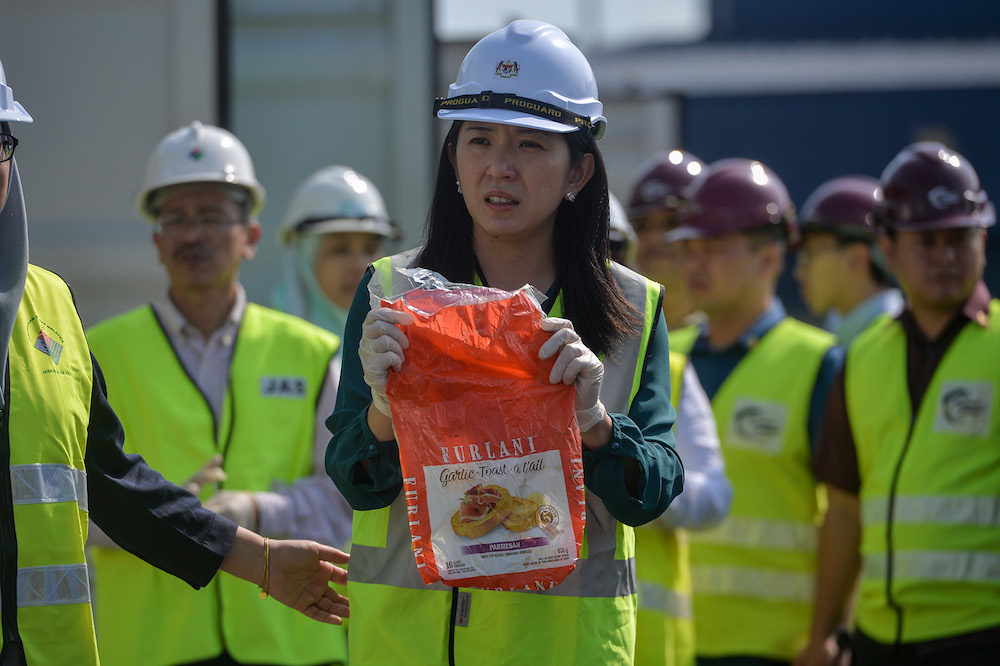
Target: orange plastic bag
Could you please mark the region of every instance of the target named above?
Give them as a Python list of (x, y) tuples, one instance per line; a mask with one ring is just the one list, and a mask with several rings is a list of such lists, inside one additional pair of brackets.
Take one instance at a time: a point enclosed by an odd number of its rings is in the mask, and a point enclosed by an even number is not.
[(548, 589), (558, 584), (576, 566), (586, 518), (580, 434), (574, 417), (575, 393), (573, 387), (547, 382), (554, 359), (538, 360), (538, 349), (551, 334), (540, 329), (542, 314), (535, 292), (529, 286), (514, 293), (469, 285), (450, 285), (434, 272), (403, 269), (397, 273), (409, 273), (409, 284), (427, 285), (381, 301), (384, 306), (413, 313), (415, 323), (404, 328), (409, 344), (401, 371), (390, 373), (386, 393), (393, 413), (416, 565), (425, 583), (440, 581), (453, 586), (501, 590)]

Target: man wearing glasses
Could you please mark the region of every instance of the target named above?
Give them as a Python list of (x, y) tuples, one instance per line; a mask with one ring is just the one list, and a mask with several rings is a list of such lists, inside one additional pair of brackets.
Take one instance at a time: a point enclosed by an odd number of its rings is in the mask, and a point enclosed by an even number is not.
[(103, 375), (88, 346), (69, 288), (57, 275), (28, 263), (27, 217), (14, 154), (17, 144), (9, 123), (31, 123), (32, 118), (14, 98), (0, 63), (0, 368), (0, 487), (0, 663), (5, 664), (98, 664), (98, 656), (84, 546), (90, 517), (123, 547), (178, 577), (177, 586), (204, 587), (220, 569), (265, 588), (269, 594), (313, 618), (336, 624), (347, 613), (346, 600), (327, 585), (329, 580), (346, 583), (346, 572), (330, 563), (347, 563), (346, 554), (310, 541), (269, 541), (201, 507), (196, 497), (169, 482), (147, 466), (141, 457), (124, 453), (122, 427), (108, 403)]
[[(137, 208), (154, 223), (152, 239), (170, 281), (165, 297), (94, 326), (87, 334), (113, 388), (109, 399), (125, 426), (128, 448), (141, 454), (170, 480), (187, 486), (211, 509), (267, 537), (309, 538), (331, 545), (344, 545), (349, 537), (351, 517), (349, 506), (324, 471), (323, 461), (329, 434), (323, 422), (333, 409), (339, 372), (333, 359), (340, 342), (336, 336), (303, 320), (248, 302), (239, 280), (240, 265), (254, 256), (263, 231), (255, 217), (266, 199), (247, 151), (239, 139), (224, 129), (196, 122), (168, 134), (151, 154)], [(97, 582), (97, 621), (102, 663), (109, 665), (241, 664), (326, 664), (342, 662), (346, 654), (344, 634), (301, 619), (277, 605), (259, 601), (256, 588), (238, 581), (219, 581), (213, 593), (196, 595), (131, 555), (92, 536)]]

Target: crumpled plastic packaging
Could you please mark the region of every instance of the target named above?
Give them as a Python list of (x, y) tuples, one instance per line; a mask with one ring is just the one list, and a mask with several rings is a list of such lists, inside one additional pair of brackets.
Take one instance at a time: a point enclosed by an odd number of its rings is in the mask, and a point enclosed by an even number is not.
[(514, 292), (466, 284), (453, 284), (427, 269), (395, 269), (384, 292), (379, 271), (369, 284), (373, 304), (411, 312), (416, 323), (402, 327), (410, 343), (401, 369), (388, 375), (387, 396), (393, 413), (416, 565), (425, 583), (440, 582), (453, 586), (500, 590), (541, 590), (553, 588), (572, 571), (579, 556), (586, 516), (580, 433), (574, 416), (575, 388), (547, 381), (554, 359), (539, 360), (538, 350), (551, 334), (540, 329), (542, 295), (528, 285)]

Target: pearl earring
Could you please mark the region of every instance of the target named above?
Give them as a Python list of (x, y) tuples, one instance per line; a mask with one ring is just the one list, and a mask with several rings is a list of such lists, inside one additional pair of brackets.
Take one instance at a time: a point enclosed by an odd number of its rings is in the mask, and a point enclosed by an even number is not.
[(576, 195), (571, 191), (566, 193), (566, 198), (570, 203), (574, 203), (576, 199)]
[(459, 180), (456, 179), (457, 191), (457, 193), (462, 194), (462, 188)]

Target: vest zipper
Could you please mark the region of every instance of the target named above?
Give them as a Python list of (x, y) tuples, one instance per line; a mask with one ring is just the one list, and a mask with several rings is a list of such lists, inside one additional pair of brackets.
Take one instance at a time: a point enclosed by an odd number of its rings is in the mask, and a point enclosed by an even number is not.
[[(229, 428), (224, 445), (219, 446), (220, 442), (217, 433), (216, 440), (216, 450), (221, 452), (225, 458), (227, 456), (232, 439), (232, 435), (235, 428), (235, 399), (232, 384), (232, 365), (230, 365), (230, 374), (227, 391), (230, 399), (228, 401), (224, 399), (223, 410), (227, 401), (229, 405)], [(223, 614), (226, 612), (221, 581), (215, 586), (217, 605), (219, 610), (218, 617), (219, 624), (218, 629), (220, 641), (223, 647), (222, 655), (232, 656), (228, 649), (228, 645), (223, 618)], [(220, 482), (218, 486), (221, 491), (225, 482)], [(206, 398), (206, 403), (211, 412), (211, 407)], [(234, 354), (235, 352), (235, 341), (234, 343)]]
[(10, 375), (8, 362), (5, 374), (4, 390), (4, 404), (0, 409), (0, 460), (3, 466), (0, 478), (0, 545), (0, 587), (3, 645), (0, 661), (5, 664), (10, 663), (26, 664), (26, 658), (17, 625), (17, 545), (10, 474), (10, 465), (11, 455), (8, 418), (10, 399)]
[[(228, 451), (234, 425), (234, 407), (230, 398), (230, 426), (225, 443), (221, 445), (220, 430), (222, 424), (221, 415), (215, 415), (211, 402), (182, 361), (179, 352), (174, 346), (166, 327), (153, 306), (149, 305), (150, 309), (163, 334), (165, 339), (182, 371), (192, 386), (196, 389), (203, 399), (212, 419), (212, 439), (215, 444), (216, 451), (222, 453), (224, 458)], [(221, 655), (231, 656), (226, 639), (223, 617), (224, 608), (222, 585), (217, 582), (215, 586), (215, 595), (218, 612), (218, 634), (222, 648)], [(232, 381), (231, 372), (232, 363), (231, 361), (229, 385), (227, 389), (231, 396)], [(218, 489), (222, 489), (224, 481), (218, 484)], [(224, 410), (226, 401), (224, 396), (223, 408)]]
[(894, 601), (892, 585), (894, 569), (893, 564), (893, 525), (896, 494), (903, 463), (910, 447), (917, 417), (915, 412), (911, 417), (903, 448), (897, 460), (890, 487), (888, 502), (886, 524), (886, 574), (885, 585), (887, 605), (895, 611), (897, 619), (896, 636), (893, 644), (898, 645), (902, 642), (903, 618), (903, 609)]

